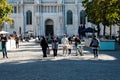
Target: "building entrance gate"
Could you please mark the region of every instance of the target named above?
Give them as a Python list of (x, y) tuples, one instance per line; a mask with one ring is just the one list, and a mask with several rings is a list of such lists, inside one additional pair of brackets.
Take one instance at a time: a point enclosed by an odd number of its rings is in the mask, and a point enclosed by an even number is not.
[(47, 36), (52, 35), (50, 36), (54, 36), (54, 25), (53, 20), (49, 19), (47, 21), (46, 19), (45, 26), (45, 35)]

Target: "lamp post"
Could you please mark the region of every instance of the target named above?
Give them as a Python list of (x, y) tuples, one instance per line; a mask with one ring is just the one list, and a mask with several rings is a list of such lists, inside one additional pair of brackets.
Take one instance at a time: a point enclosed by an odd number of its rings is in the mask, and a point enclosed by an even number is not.
[(62, 4), (63, 8), (63, 26), (64, 32), (62, 33), (67, 34), (67, 28), (66, 30), (67, 26), (68, 25), (64, 25), (66, 24), (65, 17), (66, 17), (65, 12), (65, 7), (64, 0), (63, 0)]
[[(43, 23), (40, 21), (41, 11), (41, 0), (39, 0), (39, 11), (38, 9), (39, 14), (38, 21), (39, 19), (38, 26), (38, 33), (39, 31), (38, 35), (41, 35), (42, 33), (41, 29), (42, 29), (40, 25)], [(42, 17), (41, 16), (41, 18), (42, 18)]]
[(26, 31), (26, 17), (24, 8), (25, 8), (24, 0), (23, 1), (23, 29), (24, 27), (23, 31), (24, 29), (24, 35)]

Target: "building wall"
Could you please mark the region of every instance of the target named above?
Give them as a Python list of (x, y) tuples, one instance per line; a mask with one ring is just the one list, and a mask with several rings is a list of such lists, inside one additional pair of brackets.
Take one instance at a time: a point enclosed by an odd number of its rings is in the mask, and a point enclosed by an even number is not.
[[(54, 26), (54, 35), (56, 36), (60, 36), (64, 34), (65, 33), (69, 35), (78, 35), (78, 26), (82, 25), (80, 23), (81, 19), (80, 21), (80, 12), (85, 9), (82, 6), (81, 1), (83, 0), (30, 0), (35, 2), (33, 3), (35, 4), (29, 4), (25, 3), (23, 6), (23, 2), (24, 4), (23, 0), (18, 0), (19, 1), (21, 2), (10, 2), (10, 4), (12, 4), (17, 7), (17, 10), (20, 10), (16, 12), (18, 13), (13, 13), (11, 16), (15, 22), (14, 27), (15, 28), (9, 28), (10, 32), (11, 34), (14, 31), (16, 31), (18, 35), (19, 33), (19, 27), (21, 27), (21, 31), (23, 31), (20, 33), (23, 33), (29, 30), (31, 30), (35, 33), (32, 34), (36, 36), (41, 35), (45, 35), (45, 21), (49, 19), (51, 19), (54, 23), (53, 28)], [(28, 25), (24, 24), (26, 23), (25, 17), (26, 19), (26, 13), (29, 9), (32, 13), (32, 25)], [(67, 11), (70, 10), (71, 10), (73, 14), (73, 24), (69, 25), (67, 23)], [(55, 13), (54, 11), (48, 12), (52, 9), (50, 8), (49, 9), (49, 11), (47, 7), (48, 7), (51, 7), (51, 5), (53, 9), (56, 5), (56, 9)], [(91, 27), (91, 23), (87, 22), (87, 18), (86, 17), (86, 22), (85, 27)], [(115, 35), (118, 33), (116, 33), (118, 29), (117, 30), (117, 26), (115, 30), (115, 28), (113, 28), (113, 34)], [(103, 28), (101, 24), (101, 36), (103, 32)], [(46, 5), (46, 8), (44, 9), (42, 8), (45, 7)], [(110, 33), (107, 31), (106, 31), (106, 33)], [(40, 9), (39, 11), (39, 7), (40, 5)], [(18, 1), (16, 0), (14, 0), (16, 1)], [(24, 10), (24, 14), (23, 12)], [(106, 29), (108, 30), (110, 29)], [(46, 9), (46, 12), (45, 10)]]

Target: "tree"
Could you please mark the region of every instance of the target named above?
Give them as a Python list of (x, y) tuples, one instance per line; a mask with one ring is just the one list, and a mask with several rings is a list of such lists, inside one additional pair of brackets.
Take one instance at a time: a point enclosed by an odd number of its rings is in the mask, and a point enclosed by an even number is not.
[[(12, 8), (12, 5), (8, 4), (7, 1), (7, 0), (0, 0), (0, 26), (3, 25), (4, 22), (8, 22), (12, 23), (12, 19), (8, 16), (12, 13), (13, 6)], [(1, 31), (1, 26), (0, 29)]]
[(81, 3), (83, 3), (83, 5), (85, 8), (86, 13), (91, 23), (93, 23), (99, 25), (97, 24), (102, 23), (104, 26), (104, 31), (103, 35), (105, 36), (105, 32), (106, 26), (109, 26), (110, 28), (110, 37), (112, 32), (111, 31), (111, 25), (117, 24), (115, 23), (120, 21), (120, 1), (118, 0), (94, 0), (88, 1), (90, 0), (85, 0)]
[(83, 6), (87, 9), (85, 9), (86, 13), (86, 16), (88, 16), (88, 21), (92, 23), (97, 25), (98, 31), (98, 35), (99, 37), (100, 30), (99, 23), (101, 22), (101, 18), (98, 11), (96, 10), (100, 8), (97, 6), (95, 6), (97, 2), (96, 1), (94, 2), (89, 2), (89, 0), (84, 0), (83, 2)]

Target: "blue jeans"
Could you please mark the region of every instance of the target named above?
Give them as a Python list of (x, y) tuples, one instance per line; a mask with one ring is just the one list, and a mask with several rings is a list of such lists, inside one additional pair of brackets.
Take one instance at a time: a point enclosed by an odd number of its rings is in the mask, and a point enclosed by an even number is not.
[(5, 46), (3, 49), (2, 47), (3, 58), (6, 58), (4, 57), (8, 58), (7, 55), (7, 51)]

